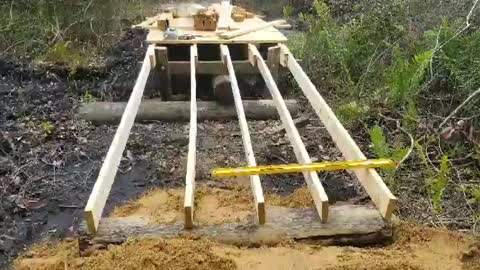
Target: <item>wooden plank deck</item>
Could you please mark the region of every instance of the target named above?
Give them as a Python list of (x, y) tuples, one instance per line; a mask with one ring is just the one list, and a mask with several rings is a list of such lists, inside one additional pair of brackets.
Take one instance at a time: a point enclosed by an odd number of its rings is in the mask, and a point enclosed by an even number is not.
[[(274, 27), (270, 27), (256, 32), (251, 33), (228, 40), (220, 38), (217, 34), (221, 32), (211, 31), (198, 31), (193, 29), (193, 18), (174, 18), (171, 23), (171, 27), (177, 29), (178, 35), (189, 34), (197, 36), (195, 39), (189, 40), (166, 40), (164, 37), (164, 32), (157, 29), (151, 28), (147, 37), (147, 43), (152, 44), (221, 44), (240, 43), (244, 44), (251, 43), (282, 43), (287, 41), (287, 38), (278, 30)], [(266, 22), (256, 16), (255, 18), (245, 19), (245, 21), (240, 23), (232, 22), (230, 27), (233, 29), (240, 29), (249, 28)]]

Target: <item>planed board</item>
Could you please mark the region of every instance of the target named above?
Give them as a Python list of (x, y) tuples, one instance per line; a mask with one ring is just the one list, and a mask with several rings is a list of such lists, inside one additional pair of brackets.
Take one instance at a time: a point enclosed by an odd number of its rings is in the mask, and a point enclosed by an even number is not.
[[(249, 44), (249, 51), (253, 58), (255, 63), (263, 77), (269, 90), (273, 100), (277, 108), (278, 113), (287, 133), (289, 139), (292, 145), (296, 157), (299, 163), (311, 163), (311, 160), (290, 114), (278, 88), (266, 64), (255, 45)], [(316, 172), (305, 171), (303, 174), (315, 203), (319, 215), (324, 223), (328, 221), (328, 209), (329, 205), (328, 198)]]
[(131, 95), (127, 104), (112, 142), (99, 173), (98, 177), (91, 193), (84, 211), (89, 231), (95, 234), (99, 222), (101, 218), (104, 207), (107, 200), (121, 160), (123, 152), (126, 146), (128, 138), (142, 99), (145, 86), (150, 72), (155, 63), (151, 63), (153, 49), (149, 47), (139, 74)]
[(307, 240), (318, 241), (323, 244), (330, 245), (347, 245), (362, 246), (382, 243), (391, 238), (392, 234), (392, 228), (382, 218), (374, 207), (363, 205), (333, 205), (330, 209), (330, 216), (328, 224), (321, 222), (315, 209), (297, 209), (278, 207), (268, 207), (269, 219), (264, 225), (256, 225), (251, 219), (250, 222), (198, 226), (186, 232), (181, 223), (171, 224), (152, 224), (147, 220), (139, 217), (103, 218), (96, 235), (89, 235), (85, 230), (85, 224), (80, 224), (81, 242), (88, 245), (120, 243), (132, 238), (174, 238), (187, 233), (194, 236), (202, 237), (222, 243), (244, 246), (256, 246), (264, 244), (275, 244), (290, 240)]
[[(235, 106), (241, 131), (244, 148), (248, 166), (256, 166), (256, 161), (254, 155), (248, 125), (246, 118), (239, 87), (230, 55), (228, 47), (225, 45), (220, 46), (222, 58), (225, 62), (228, 72), (231, 84)], [(261, 184), (260, 179), (258, 175), (252, 175), (250, 178), (250, 183), (255, 203), (258, 223), (260, 224), (264, 224), (266, 220), (265, 201)]]
[(189, 141), (187, 164), (186, 182), (185, 191), (184, 209), (185, 219), (185, 228), (189, 229), (193, 227), (194, 200), (195, 184), (196, 149), (197, 125), (197, 108), (196, 91), (197, 87), (196, 80), (196, 64), (198, 57), (198, 53), (196, 45), (190, 46), (190, 60), (191, 68), (190, 72), (191, 76), (191, 89), (190, 112)]
[[(283, 65), (287, 66), (315, 111), (331, 136), (334, 142), (341, 152), (346, 160), (366, 160), (365, 156), (350, 135), (337, 118), (335, 114), (331, 109), (298, 63), (285, 45), (280, 45), (282, 49), (281, 59)], [(354, 169), (353, 171), (372, 200), (375, 204), (382, 215), (389, 222), (396, 207), (396, 198), (385, 184), (375, 169)]]

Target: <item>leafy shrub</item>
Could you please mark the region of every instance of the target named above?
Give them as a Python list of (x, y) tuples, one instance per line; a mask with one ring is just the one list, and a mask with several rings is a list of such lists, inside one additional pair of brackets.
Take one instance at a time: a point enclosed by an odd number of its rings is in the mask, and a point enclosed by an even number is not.
[(336, 110), (336, 113), (339, 119), (343, 124), (348, 126), (359, 119), (368, 115), (370, 109), (367, 105), (362, 105), (355, 101), (354, 101), (344, 104), (340, 105)]
[(286, 5), (282, 8), (283, 16), (287, 18), (291, 17), (294, 11), (292, 6), (288, 4)]
[(75, 73), (78, 68), (82, 66), (87, 66), (90, 58), (93, 54), (88, 54), (76, 48), (74, 48), (71, 42), (67, 41), (68, 42), (59, 42), (52, 47), (47, 50), (45, 54), (39, 56), (36, 60), (42, 61), (49, 62), (57, 64), (62, 64), (67, 65), (70, 69), (72, 73)]

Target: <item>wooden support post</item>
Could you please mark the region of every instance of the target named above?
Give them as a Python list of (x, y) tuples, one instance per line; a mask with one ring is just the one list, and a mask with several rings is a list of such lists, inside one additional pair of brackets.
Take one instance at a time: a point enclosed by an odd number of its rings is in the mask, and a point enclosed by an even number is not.
[(196, 150), (197, 124), (196, 86), (196, 64), (198, 60), (198, 53), (196, 44), (190, 47), (190, 54), (191, 68), (190, 72), (191, 76), (191, 90), (190, 113), (190, 119), (189, 142), (187, 164), (186, 182), (185, 193), (184, 205), (185, 221), (185, 228), (189, 229), (193, 228), (194, 197), (195, 187), (195, 182)]
[[(295, 79), (313, 107), (317, 114), (346, 160), (366, 160), (365, 156), (350, 135), (337, 118), (335, 114), (331, 109), (308, 77), (297, 62), (286, 46), (281, 45), (282, 55), (288, 56), (285, 62)], [(396, 198), (391, 192), (378, 174), (375, 169), (354, 169), (353, 171), (378, 209), (385, 220), (390, 221), (396, 206)]]
[(171, 79), (169, 67), (168, 62), (168, 51), (166, 47), (155, 47), (156, 67), (156, 72), (158, 73), (160, 80), (160, 84), (161, 86), (160, 91), (161, 97), (163, 101), (168, 101), (171, 97), (172, 93), (171, 86)]
[[(244, 148), (248, 166), (256, 166), (256, 162), (252, 146), (247, 122), (243, 106), (239, 88), (233, 65), (230, 57), (229, 48), (225, 45), (221, 45), (221, 50), (222, 58), (226, 65), (228, 70), (235, 106), (237, 113), (242, 136)], [(258, 224), (264, 224), (266, 221), (265, 203), (260, 179), (258, 175), (250, 176), (250, 183), (256, 207)]]
[(281, 51), (279, 46), (269, 47), (268, 50), (267, 63), (275, 83), (278, 84), (279, 73), (280, 61), (280, 51)]
[[(290, 141), (291, 141), (296, 157), (299, 163), (311, 163), (311, 160), (298, 132), (279, 90), (265, 62), (262, 58), (257, 48), (253, 45), (249, 43), (249, 49), (255, 58), (257, 66), (266, 83), (277, 109)], [(303, 174), (311, 193), (315, 203), (315, 205), (322, 222), (326, 222), (328, 219), (328, 211), (329, 205), (328, 198), (316, 172), (311, 172), (305, 171)]]
[[(103, 210), (108, 197), (121, 160), (122, 156), (124, 150), (140, 104), (148, 77), (153, 65), (150, 61), (149, 55), (147, 52), (142, 67), (122, 117), (111, 145), (100, 171), (96, 182), (91, 193), (84, 212), (89, 232), (93, 234), (97, 231), (97, 228), (102, 215)], [(151, 50), (150, 47), (147, 51)]]

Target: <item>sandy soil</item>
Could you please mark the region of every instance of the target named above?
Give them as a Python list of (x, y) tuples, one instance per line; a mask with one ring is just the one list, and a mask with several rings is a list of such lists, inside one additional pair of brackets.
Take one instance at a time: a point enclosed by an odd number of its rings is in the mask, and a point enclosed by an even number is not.
[[(77, 242), (73, 240), (67, 240), (57, 243), (47, 243), (35, 245), (14, 262), (15, 269), (190, 269), (254, 269), (261, 270), (284, 269), (416, 269), (465, 269), (469, 270), (480, 269), (480, 242), (471, 235), (463, 234), (401, 222), (396, 225), (395, 240), (393, 244), (385, 247), (362, 248), (350, 247), (331, 247), (291, 242), (271, 247), (245, 248), (220, 244), (201, 239), (178, 238), (169, 240), (153, 239), (133, 239), (121, 245), (110, 245), (107, 250), (98, 250), (88, 257), (79, 258)], [(196, 220), (199, 224), (212, 224), (237, 221), (254, 214), (248, 188), (229, 189), (199, 187), (196, 198), (197, 203)], [(113, 216), (139, 216), (150, 218), (152, 222), (167, 223), (181, 221), (182, 189), (161, 190), (157, 189), (148, 192), (137, 200), (129, 202), (113, 211)], [(311, 200), (304, 189), (300, 189), (288, 196), (268, 195), (267, 199), (271, 204), (295, 207), (309, 206)]]

